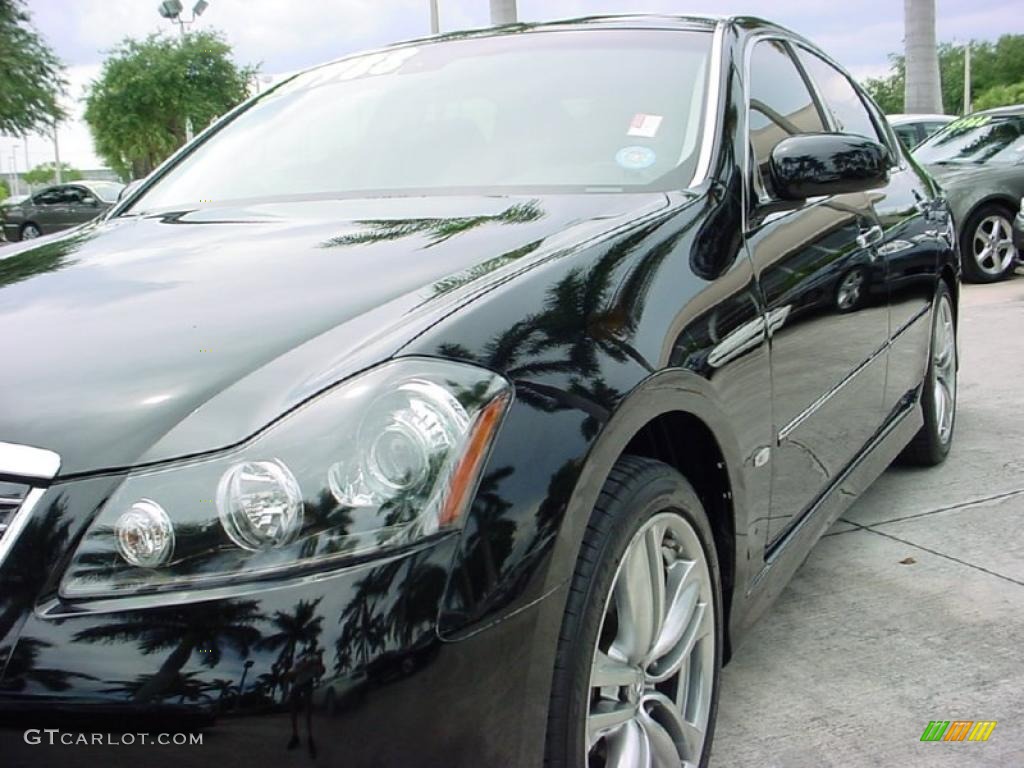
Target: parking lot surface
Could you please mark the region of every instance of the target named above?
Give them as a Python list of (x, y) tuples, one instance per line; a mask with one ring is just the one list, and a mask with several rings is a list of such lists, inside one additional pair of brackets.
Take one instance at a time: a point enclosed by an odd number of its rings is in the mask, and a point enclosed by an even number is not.
[[(855, 768), (874, 766), (1024, 766), (1024, 362), (1024, 274), (1005, 283), (963, 287), (960, 330), (961, 375), (955, 443), (945, 464), (935, 469), (890, 468), (817, 545), (773, 609), (757, 625), (723, 673), (720, 712), (712, 763), (715, 768)], [(998, 723), (987, 742), (920, 742), (930, 720), (994, 720)]]

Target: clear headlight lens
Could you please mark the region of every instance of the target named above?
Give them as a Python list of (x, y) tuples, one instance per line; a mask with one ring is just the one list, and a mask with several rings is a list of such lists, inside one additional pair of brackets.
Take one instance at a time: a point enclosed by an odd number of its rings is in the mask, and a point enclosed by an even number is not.
[(60, 586), (68, 599), (193, 588), (379, 554), (459, 525), (498, 425), (511, 397), (511, 386), (500, 376), (473, 366), (429, 359), (406, 358), (390, 362), (336, 386), (268, 428), (239, 449), (128, 476), (104, 506), (82, 540)]

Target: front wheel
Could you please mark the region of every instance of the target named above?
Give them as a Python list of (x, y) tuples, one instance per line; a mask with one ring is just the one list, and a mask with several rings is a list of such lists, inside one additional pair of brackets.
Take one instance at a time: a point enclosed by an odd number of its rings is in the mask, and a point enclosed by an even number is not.
[(710, 527), (701, 503), (689, 483), (676, 470), (658, 461), (626, 456), (616, 464), (595, 506), (579, 555), (560, 636), (549, 714), (547, 766), (600, 768), (642, 768), (646, 766), (706, 766), (710, 753), (716, 714), (722, 651), (722, 605), (719, 570)]
[(1012, 227), (1013, 213), (999, 204), (987, 204), (978, 208), (967, 220), (961, 240), (962, 263), (965, 277), (971, 282), (980, 283), (989, 283), (1003, 279), (1013, 271), (1017, 257), (1016, 249), (1013, 244)]
[(933, 301), (932, 328), (928, 366), (922, 386), (921, 404), (924, 420), (922, 427), (905, 449), (901, 457), (905, 463), (921, 466), (936, 466), (944, 461), (951, 447), (956, 415), (958, 372), (958, 354), (955, 319), (949, 289), (941, 280)]

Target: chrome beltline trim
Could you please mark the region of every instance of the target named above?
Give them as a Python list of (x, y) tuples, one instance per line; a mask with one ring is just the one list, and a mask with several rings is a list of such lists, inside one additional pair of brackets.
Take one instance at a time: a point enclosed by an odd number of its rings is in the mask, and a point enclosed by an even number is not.
[(57, 453), (44, 449), (10, 443), (0, 442), (0, 474), (16, 476), (20, 478), (50, 480), (57, 474), (60, 466), (60, 457)]
[(717, 119), (722, 90), (722, 60), (724, 44), (725, 22), (719, 22), (714, 29), (708, 82), (709, 89), (705, 103), (705, 110), (702, 143), (690, 189), (703, 183), (709, 175), (717, 125)]

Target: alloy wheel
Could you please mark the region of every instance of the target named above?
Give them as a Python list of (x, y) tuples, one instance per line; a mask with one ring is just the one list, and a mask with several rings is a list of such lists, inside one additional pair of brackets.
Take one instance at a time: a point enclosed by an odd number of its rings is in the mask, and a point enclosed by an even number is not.
[(864, 285), (864, 273), (859, 269), (855, 269), (847, 274), (841, 282), (837, 292), (837, 305), (840, 310), (847, 310), (855, 308), (860, 302)]
[(714, 683), (716, 629), (714, 596), (708, 563), (696, 531), (683, 516), (667, 512), (653, 516), (633, 537), (619, 566), (606, 605), (590, 675), (590, 703), (587, 721), (587, 768), (693, 767), (699, 765), (706, 737)]
[(944, 444), (948, 442), (951, 436), (956, 406), (957, 384), (957, 351), (952, 309), (948, 296), (942, 296), (938, 306), (932, 342), (932, 357), (935, 421), (940, 441)]
[(34, 224), (28, 224), (22, 229), (21, 238), (23, 240), (35, 239), (41, 236), (40, 230)]
[(1017, 256), (1012, 240), (1012, 229), (1010, 221), (1003, 216), (995, 214), (987, 216), (980, 221), (975, 229), (972, 241), (973, 258), (979, 269), (984, 273), (991, 276), (1001, 275), (1006, 271)]

